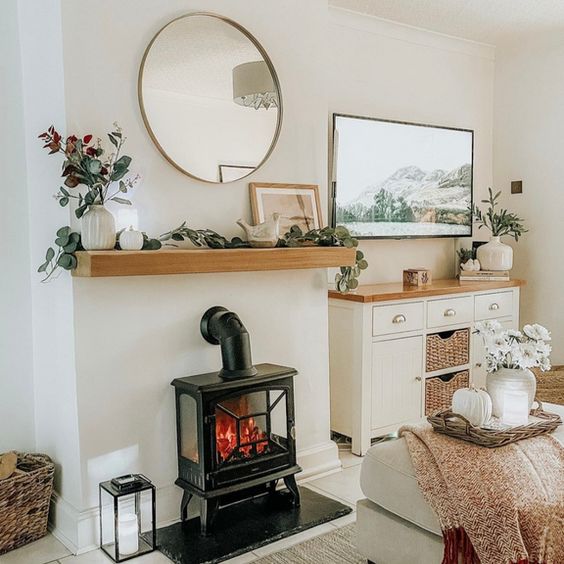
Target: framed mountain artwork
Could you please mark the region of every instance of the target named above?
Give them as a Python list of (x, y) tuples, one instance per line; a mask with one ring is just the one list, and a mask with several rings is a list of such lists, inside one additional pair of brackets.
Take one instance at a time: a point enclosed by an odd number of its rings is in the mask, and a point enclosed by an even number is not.
[(338, 114), (333, 114), (332, 226), (343, 225), (357, 238), (396, 238), (465, 237), (472, 235), (473, 163), (473, 131), (469, 130)]

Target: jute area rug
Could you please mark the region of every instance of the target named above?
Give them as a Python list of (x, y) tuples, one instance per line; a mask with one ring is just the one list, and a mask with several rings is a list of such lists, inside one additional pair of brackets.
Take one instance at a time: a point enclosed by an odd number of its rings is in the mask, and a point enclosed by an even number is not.
[(314, 538), (292, 547), (259, 559), (253, 564), (365, 564), (367, 560), (358, 553), (355, 544), (355, 525), (354, 523), (328, 533)]
[(544, 402), (564, 405), (564, 365), (552, 366), (552, 370), (546, 372), (542, 372), (539, 370), (533, 370), (537, 379), (537, 398)]

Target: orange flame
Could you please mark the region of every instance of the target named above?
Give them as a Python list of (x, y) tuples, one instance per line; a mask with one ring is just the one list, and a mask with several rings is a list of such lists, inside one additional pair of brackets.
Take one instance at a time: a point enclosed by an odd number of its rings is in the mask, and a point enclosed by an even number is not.
[[(251, 458), (256, 455), (266, 452), (268, 447), (268, 441), (266, 433), (257, 425), (253, 417), (251, 417), (240, 421), (240, 446), (235, 456), (236, 459), (245, 458)], [(232, 417), (220, 409), (216, 409), (216, 439), (217, 451), (220, 462), (226, 461), (237, 448), (237, 421)], [(246, 407), (247, 402), (244, 396), (231, 401), (228, 409), (235, 413), (247, 412)]]

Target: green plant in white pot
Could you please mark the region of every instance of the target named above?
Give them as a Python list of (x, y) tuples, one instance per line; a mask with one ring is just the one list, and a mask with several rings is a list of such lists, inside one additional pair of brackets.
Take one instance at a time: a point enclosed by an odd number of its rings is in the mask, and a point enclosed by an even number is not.
[[(137, 182), (138, 177), (126, 178), (132, 158), (126, 155), (120, 155), (125, 139), (119, 126), (115, 125), (114, 129), (107, 137), (116, 150), (108, 154), (101, 145), (101, 139), (93, 140), (92, 134), (81, 137), (71, 135), (65, 138), (51, 126), (47, 131), (38, 136), (44, 143), (44, 148), (49, 149), (49, 154), (61, 154), (65, 157), (62, 166), (62, 176), (65, 180), (56, 197), (62, 207), (67, 206), (72, 199), (76, 199), (78, 205), (75, 211), (76, 217), (81, 219), (81, 244), (85, 250), (104, 250), (113, 249), (116, 243), (116, 229), (114, 217), (105, 206), (110, 200), (119, 204), (131, 205), (130, 201), (123, 197)], [(81, 192), (81, 187), (87, 188)]]
[(504, 394), (508, 392), (527, 392), (530, 411), (536, 394), (536, 378), (530, 369), (537, 367), (544, 371), (551, 369), (550, 356), (552, 348), (549, 343), (551, 339), (550, 332), (544, 327), (538, 324), (525, 325), (522, 331), (504, 329), (497, 320), (476, 323), (476, 333), (483, 337), (486, 354), (487, 371), (488, 373), (486, 387), (491, 397), (493, 407), (492, 412), (495, 417), (502, 417)]
[(478, 224), (480, 230), (483, 226), (490, 230), (492, 236), (489, 242), (479, 247), (476, 254), (482, 270), (503, 271), (512, 269), (513, 263), (513, 248), (501, 242), (501, 237), (508, 235), (512, 237), (517, 241), (527, 231), (524, 226), (524, 220), (515, 214), (504, 209), (496, 210), (502, 192), (498, 192), (494, 195), (491, 188), (489, 188), (489, 198), (481, 202), (490, 205), (484, 214), (475, 204), (473, 208), (474, 221)]

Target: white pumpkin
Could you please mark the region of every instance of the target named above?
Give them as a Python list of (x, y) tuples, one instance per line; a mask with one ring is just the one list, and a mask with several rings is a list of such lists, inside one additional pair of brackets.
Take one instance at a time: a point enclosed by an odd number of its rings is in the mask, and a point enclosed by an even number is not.
[(461, 264), (461, 269), (464, 271), (479, 271), (481, 267), (480, 262), (476, 259), (468, 259), (466, 262)]
[(131, 225), (127, 230), (125, 230), (120, 234), (119, 241), (120, 246), (122, 250), (138, 250), (142, 249), (143, 245), (143, 234), (139, 231), (135, 230)]
[(488, 393), (484, 389), (467, 388), (463, 388), (455, 391), (452, 401), (452, 411), (457, 414), (464, 416), (473, 426), (480, 427), (489, 421), (492, 415), (492, 402)]

